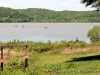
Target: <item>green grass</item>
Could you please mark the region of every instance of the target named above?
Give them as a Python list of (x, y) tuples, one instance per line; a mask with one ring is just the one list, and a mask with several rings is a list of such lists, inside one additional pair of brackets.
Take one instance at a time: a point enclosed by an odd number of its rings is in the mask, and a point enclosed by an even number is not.
[[(65, 74), (72, 75), (100, 75), (100, 65), (99, 67), (100, 59), (100, 55), (99, 57), (98, 53), (100, 50), (89, 50), (91, 51), (81, 52), (68, 54), (64, 54), (58, 53), (59, 54), (49, 53), (45, 53), (33, 54), (31, 59), (30, 57), (30, 60), (32, 60), (34, 60), (34, 58), (35, 60), (34, 64), (32, 61), (30, 63), (30, 67), (32, 67), (31, 64), (32, 65), (36, 68), (33, 68), (37, 70), (34, 70), (35, 73), (43, 75), (67, 75)], [(36, 61), (35, 57), (36, 58), (38, 59)], [(93, 58), (88, 57), (90, 56)]]
[[(28, 61), (29, 67), (28, 65), (28, 70), (26, 71), (25, 72), (24, 65), (25, 64), (24, 61), (23, 57), (25, 56), (19, 54), (19, 53), (18, 52), (21, 52), (19, 51), (24, 50), (26, 49), (22, 47), (23, 48), (17, 47), (19, 48), (15, 48), (15, 53), (18, 49), (17, 54), (20, 56), (9, 54), (11, 55), (8, 55), (4, 54), (4, 57), (10, 57), (8, 58), (10, 59), (6, 60), (10, 62), (5, 62), (4, 65), (4, 70), (0, 72), (0, 75), (100, 75), (100, 49), (97, 49), (82, 51), (66, 54), (62, 53), (65, 47), (70, 47), (67, 42), (62, 41), (61, 43), (53, 43), (53, 44), (50, 42), (46, 43), (38, 42), (39, 43), (33, 42), (29, 42), (30, 44), (29, 48), (30, 50), (30, 54), (29, 52), (30, 57)], [(23, 45), (23, 42), (17, 42), (15, 40), (16, 44), (22, 43)], [(42, 52), (38, 50), (42, 49), (41, 50), (45, 49), (46, 50)], [(14, 42), (9, 42), (11, 43), (6, 43), (9, 44), (14, 44)], [(39, 51), (34, 51), (37, 50)], [(35, 47), (37, 48), (34, 48)]]
[[(29, 70), (26, 72), (24, 72), (24, 71), (21, 67), (19, 62), (18, 65), (14, 66), (4, 65), (4, 71), (2, 72), (0, 72), (1, 75), (67, 75), (65, 74), (72, 75), (99, 75), (100, 73), (100, 72), (98, 74), (98, 71), (100, 71), (100, 66), (99, 67), (100, 62), (100, 58), (99, 54), (100, 50), (90, 50), (88, 51), (83, 52), (81, 51), (76, 53), (64, 54), (60, 53), (62, 52), (51, 52), (47, 53), (49, 52), (39, 53), (32, 53), (29, 60)], [(10, 67), (7, 67), (8, 66)]]
[[(26, 72), (25, 73), (23, 69), (20, 69), (20, 65), (17, 65), (17, 67), (12, 66), (11, 68), (7, 68), (7, 66), (3, 66), (5, 67), (3, 72), (0, 72), (1, 75), (67, 75), (65, 74), (72, 75), (100, 75), (100, 55), (98, 54), (100, 51), (100, 50), (89, 50), (91, 51), (80, 52), (67, 54), (63, 54), (59, 52), (58, 53), (52, 52), (36, 53), (32, 53), (29, 59), (29, 70)], [(19, 69), (14, 69), (17, 68)], [(90, 57), (91, 55), (91, 59)]]

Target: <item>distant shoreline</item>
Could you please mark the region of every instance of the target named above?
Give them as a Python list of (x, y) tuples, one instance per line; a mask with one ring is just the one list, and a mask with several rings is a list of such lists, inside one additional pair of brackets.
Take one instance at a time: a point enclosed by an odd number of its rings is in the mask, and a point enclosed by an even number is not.
[(55, 11), (47, 9), (32, 8), (24, 9), (15, 9), (3, 7), (0, 7), (0, 12), (1, 10), (0, 15), (0, 23), (25, 23), (23, 22), (28, 23), (26, 22), (31, 23), (98, 23), (100, 22), (100, 18), (99, 17), (100, 13), (99, 13), (96, 11)]

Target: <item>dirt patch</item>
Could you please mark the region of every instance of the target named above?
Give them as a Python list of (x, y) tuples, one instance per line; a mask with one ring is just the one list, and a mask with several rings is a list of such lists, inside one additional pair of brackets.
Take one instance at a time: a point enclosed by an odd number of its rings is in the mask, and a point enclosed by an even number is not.
[(66, 54), (78, 52), (82, 51), (83, 52), (90, 50), (100, 50), (100, 46), (90, 46), (92, 47), (81, 48), (73, 49), (67, 48), (61, 52), (64, 54)]
[[(3, 54), (9, 54), (14, 55), (22, 53), (23, 52), (19, 52), (19, 53), (13, 50), (13, 49), (6, 48), (4, 49), (3, 50)], [(1, 54), (0, 53), (0, 55), (1, 55)]]

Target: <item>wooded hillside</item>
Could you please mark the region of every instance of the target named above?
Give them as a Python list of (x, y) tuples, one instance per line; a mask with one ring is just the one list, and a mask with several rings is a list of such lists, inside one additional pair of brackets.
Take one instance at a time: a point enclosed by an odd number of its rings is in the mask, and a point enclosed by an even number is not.
[(86, 23), (90, 22), (88, 23), (92, 22), (90, 23), (95, 22), (100, 22), (100, 12), (96, 11), (66, 11), (68, 10), (64, 11), (56, 11), (45, 9), (36, 8), (20, 9), (15, 9), (4, 7), (0, 7), (0, 22), (6, 22), (4, 23), (11, 22), (37, 22), (52, 23), (71, 23), (69, 22), (74, 23)]

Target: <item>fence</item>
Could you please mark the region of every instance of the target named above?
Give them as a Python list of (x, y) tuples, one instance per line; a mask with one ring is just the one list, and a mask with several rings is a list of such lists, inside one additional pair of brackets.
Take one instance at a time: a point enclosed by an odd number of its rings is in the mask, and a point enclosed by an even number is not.
[(28, 68), (28, 59), (29, 57), (27, 53), (28, 53), (28, 45), (27, 44), (23, 44), (21, 45), (17, 45), (5, 46), (0, 46), (1, 50), (1, 57), (0, 61), (1, 65), (0, 68), (1, 66), (1, 71), (3, 71), (4, 65), (4, 61), (5, 61), (3, 57), (4, 55), (3, 51), (5, 48), (14, 47), (20, 46), (18, 47), (23, 46), (25, 46), (25, 57), (24, 55), (25, 61), (25, 67), (24, 67), (27, 72)]

